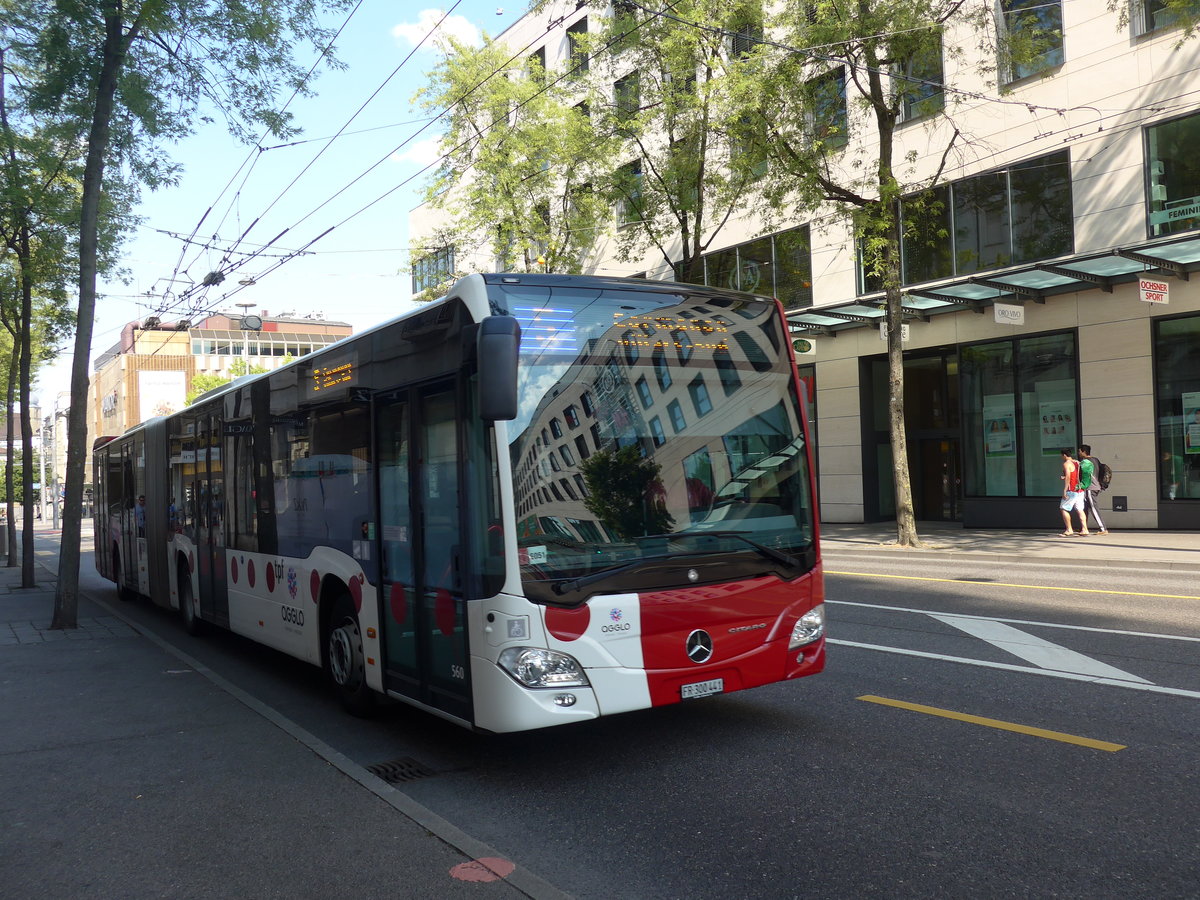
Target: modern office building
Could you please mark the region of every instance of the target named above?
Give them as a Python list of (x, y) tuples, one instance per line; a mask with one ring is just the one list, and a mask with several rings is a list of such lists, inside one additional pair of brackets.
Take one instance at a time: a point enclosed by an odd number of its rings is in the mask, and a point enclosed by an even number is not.
[[(1055, 527), (1062, 448), (1086, 443), (1115, 473), (1099, 504), (1110, 529), (1200, 529), (1200, 276), (1200, 184), (1200, 37), (1190, 37), (1160, 0), (1112, 4), (1039, 0), (1033, 20), (1045, 44), (1036, 66), (1006, 66), (997, 49), (978, 48), (952, 18), (944, 25), (942, 46), (968, 49), (922, 62), (929, 89), (910, 106), (896, 134), (896, 159), (911, 159), (916, 180), (944, 167), (932, 206), (909, 222), (903, 254), (906, 426), (917, 519), (961, 521), (967, 527)], [(705, 283), (777, 296), (789, 312), (801, 374), (812, 388), (822, 517), (829, 522), (885, 521), (894, 516), (891, 451), (887, 425), (887, 364), (881, 331), (883, 294), (862, 265), (852, 223), (819, 208), (745, 216), (725, 226), (703, 265)], [(596, 7), (563, 1), (517, 21), (496, 40), (542, 60), (551, 75), (567, 68), (579, 34), (598, 28)], [(597, 237), (584, 271), (668, 280), (676, 275), (660, 255), (621, 262), (612, 235)], [(830, 63), (831, 101), (845, 104), (844, 157), (863, 156), (874, 140), (869, 118), (847, 98), (846, 70)], [(447, 246), (414, 261), (414, 294), (437, 273), (491, 270), (493, 258)], [(410, 217), (414, 244), (448, 225), (444, 212), (425, 206)], [(590, 77), (611, 78), (615, 104), (631, 76), (618, 56), (592, 67)], [(1028, 2), (1003, 0), (996, 5), (999, 27), (1029, 27)], [(944, 153), (951, 127), (970, 137), (951, 154)], [(637, 165), (636, 151), (613, 164)], [(619, 3), (621, 16), (638, 12)]]

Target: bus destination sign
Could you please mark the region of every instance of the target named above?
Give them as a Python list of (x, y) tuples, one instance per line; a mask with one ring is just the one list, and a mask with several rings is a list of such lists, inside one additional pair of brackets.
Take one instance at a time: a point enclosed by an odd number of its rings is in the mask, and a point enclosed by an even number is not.
[(330, 360), (327, 364), (313, 366), (307, 386), (307, 396), (312, 397), (339, 392), (345, 393), (348, 389), (357, 384), (358, 374), (358, 363), (355, 353)]

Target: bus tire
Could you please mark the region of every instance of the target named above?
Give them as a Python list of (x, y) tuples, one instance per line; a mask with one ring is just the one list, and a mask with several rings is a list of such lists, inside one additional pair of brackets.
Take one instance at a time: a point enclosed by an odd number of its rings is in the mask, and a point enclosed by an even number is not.
[(348, 593), (343, 592), (334, 598), (326, 638), (326, 670), (342, 705), (351, 714), (362, 717), (370, 716), (374, 710), (374, 694), (365, 682), (365, 661), (360, 627), (353, 603)]
[(179, 612), (185, 630), (189, 635), (198, 636), (204, 633), (204, 622), (195, 612), (190, 574), (181, 571), (178, 582)]
[(127, 602), (132, 601), (135, 597), (135, 593), (124, 585), (120, 554), (119, 549), (114, 546), (112, 555), (113, 571), (113, 577), (117, 587), (117, 591), (118, 599)]

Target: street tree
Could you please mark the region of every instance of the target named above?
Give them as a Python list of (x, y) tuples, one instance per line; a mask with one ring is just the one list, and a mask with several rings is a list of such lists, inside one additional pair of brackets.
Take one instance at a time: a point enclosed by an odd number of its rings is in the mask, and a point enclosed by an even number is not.
[[(759, 55), (759, 77), (743, 80), (741, 101), (760, 123), (771, 174), (766, 190), (767, 208), (802, 210), (825, 222), (850, 223), (866, 277), (882, 292), (888, 363), (887, 405), (894, 478), (897, 542), (905, 546), (920, 546), (912, 497), (904, 419), (904, 378), (901, 333), (906, 314), (902, 289), (901, 246), (934, 254), (949, 244), (949, 234), (939, 226), (939, 195), (933, 190), (970, 141), (956, 125), (955, 114), (961, 103), (980, 102), (979, 95), (954, 91), (945, 84), (944, 72), (968, 58), (975, 76), (994, 89), (998, 64), (1011, 72), (1021, 65), (1035, 72), (1062, 34), (1039, 19), (1040, 9), (1008, 19), (999, 35), (991, 3), (980, 0), (859, 0), (845, 3), (788, 0), (771, 8), (766, 31), (772, 38)], [(906, 131), (919, 136), (902, 143), (898, 133), (902, 123), (922, 119)], [(1001, 44), (999, 62), (993, 53), (979, 52)]]
[(164, 152), (165, 143), (187, 135), (198, 125), (222, 117), (236, 137), (249, 140), (264, 132), (280, 138), (294, 133), (281, 94), (308, 90), (309, 74), (294, 59), (297, 44), (312, 45), (332, 64), (332, 32), (322, 22), (324, 12), (348, 8), (353, 0), (280, 0), (271, 4), (250, 4), (229, 0), (0, 0), (7, 27), (20, 38), (15, 43), (39, 78), (28, 86), (29, 109), (44, 120), (77, 125), (77, 139), (86, 150), (79, 220), (78, 305), (68, 424), (67, 472), (60, 562), (52, 628), (76, 626), (84, 468), (87, 451), (86, 412), (89, 361), (96, 297), (98, 242), (104, 211), (102, 201), (110, 170), (127, 171), (141, 183), (156, 186), (179, 176)]
[[(443, 55), (415, 99), (430, 116), (445, 113), (446, 126), (441, 142), (443, 158), (424, 194), (429, 205), (447, 212), (452, 225), (418, 237), (412, 251), (415, 261), (453, 246), (457, 268), (472, 269), (464, 260), (488, 261), (473, 268), (498, 268), (508, 271), (578, 273), (609, 210), (596, 184), (605, 171), (599, 164), (612, 142), (599, 136), (580, 101), (573, 72), (547, 72), (542, 56), (523, 57), (490, 40), (479, 49), (449, 38), (441, 47)], [(458, 271), (445, 271), (430, 286), (431, 296)]]
[[(670, 5), (669, 14), (639, 3), (588, 0), (604, 26), (580, 38), (578, 43), (596, 60), (588, 75), (589, 103), (596, 131), (608, 137), (602, 161), (614, 158), (622, 163), (607, 168), (606, 192), (617, 213), (616, 256), (627, 263), (656, 258), (672, 269), (677, 279), (704, 284), (703, 256), (729, 223), (754, 206), (766, 169), (761, 140), (753, 140), (758, 127), (738, 104), (742, 82), (756, 73), (753, 61), (764, 21), (757, 3), (722, 0), (680, 0)], [(612, 138), (617, 140), (618, 154), (612, 157)]]
[[(75, 142), (64, 139), (61, 130), (38, 128), (20, 102), (22, 92), (9, 92), (9, 82), (29, 75), (19, 64), (10, 67), (5, 46), (0, 46), (0, 215), (0, 264), (3, 268), (3, 284), (0, 288), (0, 324), (10, 342), (5, 399), (7, 425), (5, 481), (8, 504), (7, 526), (8, 566), (17, 566), (17, 526), (11, 499), (16, 495), (13, 484), (14, 436), (19, 425), (22, 460), (32, 456), (31, 386), (38, 367), (53, 356), (56, 343), (69, 335), (73, 322), (67, 305), (72, 261), (75, 257), (82, 157)], [(21, 526), (24, 534), (21, 557), (23, 587), (34, 587), (33, 506), (25, 503)], [(23, 467), (21, 495), (32, 496), (33, 468)], [(109, 202), (122, 194), (114, 189)]]

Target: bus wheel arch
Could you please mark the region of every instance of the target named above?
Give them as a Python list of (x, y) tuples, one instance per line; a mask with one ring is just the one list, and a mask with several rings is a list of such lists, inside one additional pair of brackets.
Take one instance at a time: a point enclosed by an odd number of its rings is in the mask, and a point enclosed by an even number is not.
[(322, 642), (322, 665), (344, 708), (356, 716), (369, 716), (374, 710), (374, 693), (367, 684), (365, 655), (361, 628), (355, 605), (347, 586), (338, 579), (326, 578), (322, 585), (320, 595), (320, 619)]

